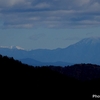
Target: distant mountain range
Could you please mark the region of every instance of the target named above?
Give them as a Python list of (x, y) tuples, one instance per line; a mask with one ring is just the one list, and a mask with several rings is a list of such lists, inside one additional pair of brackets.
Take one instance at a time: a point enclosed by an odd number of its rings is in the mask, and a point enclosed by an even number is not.
[(72, 63), (64, 62), (60, 61), (54, 62), (44, 62), (38, 61), (30, 58), (26, 58), (24, 59), (20, 59), (21, 62), (25, 64), (36, 66), (48, 66), (52, 65), (57, 66), (63, 66), (64, 67), (65, 66), (72, 65)]
[(33, 65), (40, 65), (38, 66), (43, 65), (61, 65), (66, 66), (64, 65), (69, 65), (77, 63), (85, 63), (100, 64), (100, 37), (95, 37), (97, 38), (92, 37), (94, 38), (87, 38), (83, 39), (80, 41), (65, 48), (60, 48), (52, 50), (46, 49), (40, 49), (32, 50), (28, 51), (23, 49), (22, 48), (17, 46), (17, 47), (12, 48), (0, 47), (0, 54), (9, 56), (10, 57), (14, 57), (16, 59), (20, 60), (24, 63), (30, 64)]

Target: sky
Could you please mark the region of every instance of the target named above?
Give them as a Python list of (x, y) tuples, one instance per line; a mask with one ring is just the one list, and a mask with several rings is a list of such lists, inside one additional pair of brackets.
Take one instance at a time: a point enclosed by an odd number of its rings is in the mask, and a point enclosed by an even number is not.
[(91, 37), (100, 37), (100, 0), (0, 0), (0, 46), (19, 46), (23, 48), (28, 50), (33, 49), (49, 49), (64, 48), (70, 45), (75, 43), (84, 38)]

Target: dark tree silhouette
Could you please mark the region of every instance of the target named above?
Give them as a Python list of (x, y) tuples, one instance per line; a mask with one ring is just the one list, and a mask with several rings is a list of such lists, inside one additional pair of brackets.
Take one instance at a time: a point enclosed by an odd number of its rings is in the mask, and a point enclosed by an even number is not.
[[(98, 86), (99, 88), (100, 80), (100, 66), (96, 65), (88, 64), (78, 64), (71, 66), (62, 67), (58, 66), (59, 67), (51, 66), (44, 66), (40, 67), (38, 66), (36, 67), (21, 63), (20, 61), (16, 60), (11, 57), (4, 56), (0, 55), (0, 66), (1, 76), (0, 80), (1, 84), (1, 93), (7, 97), (8, 94), (10, 97), (14, 96), (14, 98), (19, 97), (21, 96), (25, 98), (28, 96), (28, 100), (30, 96), (32, 98), (34, 99), (36, 95), (37, 97), (35, 98), (41, 97), (41, 99), (57, 99), (59, 98), (64, 99), (62, 98), (67, 99), (67, 98), (72, 99), (74, 96), (74, 99), (80, 98), (84, 98), (84, 99), (93, 97), (92, 96), (92, 94), (94, 94), (99, 93), (96, 91), (99, 91), (100, 93)], [(23, 94), (25, 95), (22, 95)]]

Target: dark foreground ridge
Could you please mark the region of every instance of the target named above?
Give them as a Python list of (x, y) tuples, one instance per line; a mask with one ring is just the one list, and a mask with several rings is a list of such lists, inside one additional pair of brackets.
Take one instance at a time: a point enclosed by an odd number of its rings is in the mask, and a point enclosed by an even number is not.
[[(30, 66), (26, 64), (23, 64), (19, 61), (12, 58), (7, 58), (9, 57), (0, 55), (0, 62), (1, 80), (1, 95), (3, 95), (8, 98), (8, 97), (12, 98), (13, 97), (14, 99), (18, 97), (26, 98), (27, 97), (32, 99), (36, 99), (41, 98), (39, 99), (44, 99), (48, 100), (49, 99), (58, 99), (58, 98), (62, 100), (65, 99), (71, 100), (73, 97), (74, 99), (81, 98), (79, 99), (83, 98), (85, 99), (92, 98), (93, 93), (98, 95), (100, 92), (99, 86), (100, 84), (100, 66), (89, 64), (79, 64), (68, 67), (63, 68), (61, 67), (48, 66), (38, 67)], [(90, 73), (88, 74), (89, 71), (92, 72), (90, 75)], [(86, 73), (86, 75), (82, 75), (85, 73)], [(83, 69), (83, 73), (82, 71)], [(91, 74), (93, 73), (93, 75)], [(97, 77), (96, 75), (97, 73)], [(78, 76), (79, 74), (79, 78)], [(86, 77), (86, 81), (85, 79)], [(70, 73), (72, 74), (69, 74)]]

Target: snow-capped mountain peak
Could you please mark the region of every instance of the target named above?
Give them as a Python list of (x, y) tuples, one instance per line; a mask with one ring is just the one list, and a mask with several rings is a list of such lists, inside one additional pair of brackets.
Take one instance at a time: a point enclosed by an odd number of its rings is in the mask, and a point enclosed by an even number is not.
[(86, 44), (84, 45), (88, 44), (90, 45), (91, 44), (92, 45), (100, 43), (100, 37), (90, 37), (88, 38), (82, 39), (82, 40), (76, 43), (77, 44)]
[(0, 48), (10, 48), (7, 46), (0, 46)]
[(24, 48), (17, 46), (11, 46), (10, 49), (17, 49), (24, 50)]
[(14, 49), (25, 50), (24, 48), (17, 46), (0, 46), (0, 48)]

